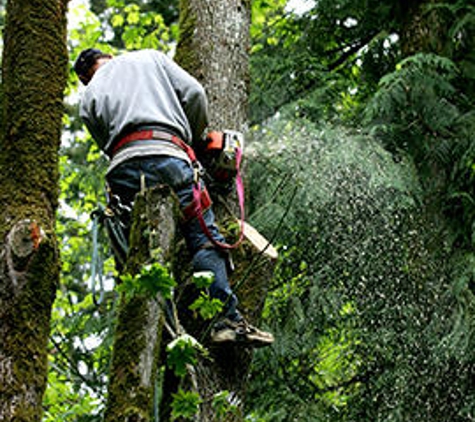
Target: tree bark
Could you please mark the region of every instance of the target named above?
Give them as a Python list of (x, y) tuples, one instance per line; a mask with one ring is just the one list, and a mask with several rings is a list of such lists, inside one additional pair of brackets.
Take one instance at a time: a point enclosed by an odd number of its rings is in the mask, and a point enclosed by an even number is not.
[(449, 40), (448, 22), (445, 21), (439, 9), (429, 9), (430, 6), (440, 2), (437, 0), (419, 0), (415, 1), (410, 1), (402, 2), (402, 11), (401, 46), (402, 54), (406, 57), (419, 53), (428, 53), (443, 54)]
[[(246, 0), (182, 0), (180, 4), (180, 38), (175, 59), (183, 67), (196, 77), (204, 86), (208, 96), (210, 117), (209, 130), (219, 130), (230, 129), (246, 133), (248, 117), (249, 73), (248, 67), (250, 14), (251, 2)], [(226, 390), (230, 393), (229, 399), (237, 407), (237, 412), (226, 416), (225, 421), (243, 421), (243, 410), (246, 382), (252, 359), (252, 350), (234, 347), (210, 348), (211, 359), (199, 361), (196, 367), (196, 383), (203, 402), (199, 416), (199, 421), (213, 421), (218, 419), (211, 405), (213, 397), (216, 393)], [(246, 240), (238, 249), (233, 251), (232, 256), (236, 268), (230, 279), (231, 284), (240, 301), (240, 310), (251, 323), (258, 324), (266, 294), (266, 286), (273, 273), (277, 252), (248, 225), (246, 232)], [(218, 218), (218, 222), (225, 233), (229, 222), (236, 224), (235, 214), (237, 209), (235, 198), (220, 198), (213, 196), (214, 203), (213, 208)], [(187, 318), (183, 323), (193, 336), (206, 342), (204, 335), (209, 332), (209, 328)], [(176, 271), (180, 285), (186, 285), (185, 274)]]
[[(105, 422), (133, 421), (138, 422), (150, 421), (151, 417), (156, 383), (155, 381), (160, 351), (164, 318), (164, 303), (160, 296), (154, 297), (144, 294), (137, 294), (130, 298), (126, 294), (122, 294), (118, 312), (118, 321), (115, 334), (108, 399), (105, 415)], [(124, 272), (133, 275), (138, 274), (144, 265), (153, 262), (158, 262), (164, 265), (171, 260), (175, 242), (176, 220), (178, 214), (177, 203), (171, 189), (165, 186), (159, 186), (137, 196), (134, 208), (129, 254)]]
[(59, 260), (54, 228), (58, 196), (58, 157), (63, 111), (62, 101), (67, 75), (66, 24), (67, 0), (9, 0), (7, 8), (2, 67), (2, 123), (0, 141), (0, 243), (0, 421), (40, 421), (42, 414), (42, 399), (47, 379), (47, 348), (51, 310), (59, 277)]
[(251, 5), (249, 0), (180, 0), (180, 38), (175, 58), (178, 63), (197, 78), (203, 85), (208, 95), (210, 116), (210, 130), (231, 129), (246, 132), (248, 116), (249, 76), (249, 53), (250, 37), (249, 32), (251, 16)]

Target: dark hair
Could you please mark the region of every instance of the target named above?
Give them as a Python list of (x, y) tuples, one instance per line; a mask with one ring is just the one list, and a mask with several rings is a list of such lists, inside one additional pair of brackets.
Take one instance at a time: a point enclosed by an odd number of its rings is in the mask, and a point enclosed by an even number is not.
[(88, 84), (89, 80), (89, 72), (90, 68), (94, 65), (97, 59), (103, 57), (110, 57), (110, 55), (104, 53), (98, 49), (90, 48), (82, 51), (79, 55), (74, 65), (74, 69), (80, 80), (86, 85)]

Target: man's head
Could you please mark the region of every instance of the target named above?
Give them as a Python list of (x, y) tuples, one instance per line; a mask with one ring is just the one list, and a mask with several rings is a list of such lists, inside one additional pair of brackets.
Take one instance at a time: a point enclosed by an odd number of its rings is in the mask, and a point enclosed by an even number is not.
[(86, 85), (89, 83), (98, 67), (102, 64), (113, 57), (109, 54), (104, 54), (101, 50), (90, 48), (82, 51), (79, 55), (74, 65), (74, 69), (79, 78), (84, 85)]

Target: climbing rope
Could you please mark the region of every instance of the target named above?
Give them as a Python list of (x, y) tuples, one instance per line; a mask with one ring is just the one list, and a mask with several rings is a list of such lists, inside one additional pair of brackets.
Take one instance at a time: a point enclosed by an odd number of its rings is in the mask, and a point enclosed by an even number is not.
[[(92, 241), (93, 247), (91, 263), (91, 289), (93, 301), (96, 306), (98, 306), (103, 302), (105, 293), (104, 291), (103, 272), (103, 262), (100, 256), (99, 251), (99, 247), (98, 236), (100, 223), (103, 213), (103, 209), (99, 208), (93, 212), (92, 216), (93, 220), (92, 231)], [(99, 299), (96, 298), (96, 278), (98, 279), (99, 285)]]

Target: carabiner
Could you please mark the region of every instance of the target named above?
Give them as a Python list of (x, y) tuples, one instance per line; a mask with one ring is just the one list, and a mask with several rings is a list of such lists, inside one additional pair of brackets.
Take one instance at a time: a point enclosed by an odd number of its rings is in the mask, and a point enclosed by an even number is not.
[(193, 164), (193, 180), (195, 184), (198, 184), (199, 182), (200, 177), (203, 175), (203, 168), (201, 164), (197, 161), (196, 160)]

